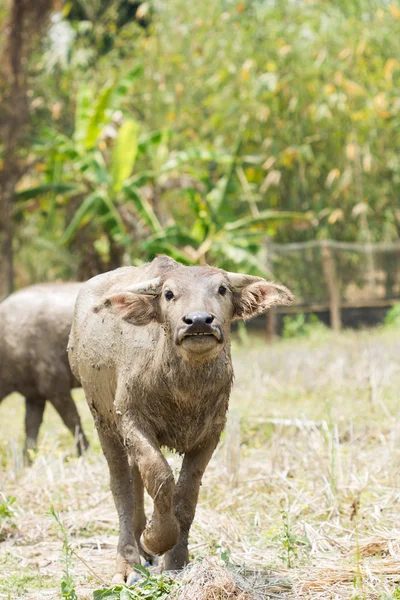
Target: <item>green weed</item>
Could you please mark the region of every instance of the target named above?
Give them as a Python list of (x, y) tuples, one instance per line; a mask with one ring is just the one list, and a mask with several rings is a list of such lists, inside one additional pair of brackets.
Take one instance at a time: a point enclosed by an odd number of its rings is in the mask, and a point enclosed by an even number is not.
[(93, 600), (165, 600), (173, 590), (177, 589), (178, 583), (169, 576), (164, 574), (162, 575), (152, 575), (148, 570), (143, 567), (138, 566), (134, 568), (141, 572), (142, 578), (131, 587), (124, 585), (119, 585), (108, 588), (97, 589), (93, 593)]
[(279, 554), (280, 559), (288, 568), (292, 568), (298, 557), (300, 548), (307, 546), (308, 542), (307, 538), (295, 534), (292, 530), (288, 509), (281, 510), (282, 526), (281, 530), (273, 537), (273, 541), (278, 542), (281, 547)]
[(54, 587), (54, 579), (46, 575), (41, 575), (39, 571), (30, 567), (23, 567), (21, 558), (17, 557), (13, 554), (6, 552), (0, 556), (0, 567), (4, 567), (4, 574), (0, 579), (0, 598), (7, 598), (7, 600), (15, 599), (19, 599), (22, 595), (35, 589), (48, 589)]
[(0, 503), (0, 542), (7, 538), (8, 536), (16, 530), (16, 526), (15, 522), (16, 514), (15, 508), (13, 506), (15, 502), (15, 497), (7, 497), (0, 493), (0, 499), (3, 499)]
[(71, 573), (72, 563), (72, 559), (74, 552), (68, 538), (68, 533), (64, 525), (56, 511), (52, 505), (49, 512), (50, 515), (55, 521), (61, 536), (64, 566), (63, 573), (63, 577), (61, 581), (61, 597), (66, 600), (78, 600), (78, 598), (75, 589), (74, 579)]
[[(54, 587), (54, 578), (41, 576), (37, 571), (30, 570), (15, 573), (0, 581), (0, 597), (9, 599), (14, 598), (20, 598), (22, 593), (23, 594), (30, 592), (34, 589), (50, 589)], [(3, 596), (3, 592), (8, 594)]]

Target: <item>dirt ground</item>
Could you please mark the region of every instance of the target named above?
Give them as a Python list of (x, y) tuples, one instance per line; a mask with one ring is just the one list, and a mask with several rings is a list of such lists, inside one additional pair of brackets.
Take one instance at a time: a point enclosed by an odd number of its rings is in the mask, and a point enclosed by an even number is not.
[[(233, 349), (236, 377), (227, 430), (204, 477), (198, 509), (191, 537), (192, 558), (213, 557), (266, 574), (265, 597), (324, 599), (400, 599), (400, 332), (378, 330), (338, 334), (318, 331), (308, 340), (280, 341), (269, 346), (259, 337)], [(110, 582), (117, 541), (117, 519), (108, 485), (108, 473), (81, 389), (74, 393), (92, 449), (80, 460), (74, 456), (72, 440), (54, 411), (47, 406), (36, 459), (31, 469), (22, 466), (21, 449), (23, 438), (23, 399), (15, 393), (0, 404), (0, 599), (60, 599), (60, 584), (69, 568), (80, 600), (92, 598), (92, 590)], [(65, 556), (61, 531), (50, 511), (52, 506), (64, 524), (67, 540), (74, 552), (71, 561)], [(177, 471), (181, 460), (171, 455), (169, 459)]]

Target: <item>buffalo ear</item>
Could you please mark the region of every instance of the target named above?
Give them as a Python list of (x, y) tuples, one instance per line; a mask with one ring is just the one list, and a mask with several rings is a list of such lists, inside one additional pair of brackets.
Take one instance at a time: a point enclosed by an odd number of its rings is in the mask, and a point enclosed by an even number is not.
[(120, 292), (105, 298), (93, 308), (94, 312), (99, 312), (104, 309), (111, 310), (118, 315), (124, 320), (134, 325), (141, 326), (147, 325), (151, 322), (160, 320), (160, 316), (158, 296), (153, 296), (127, 292)]
[(292, 303), (294, 298), (293, 294), (284, 286), (273, 282), (269, 282), (261, 278), (249, 277), (247, 285), (233, 290), (233, 320), (241, 319), (246, 320), (263, 313), (269, 308), (273, 306), (288, 305)]

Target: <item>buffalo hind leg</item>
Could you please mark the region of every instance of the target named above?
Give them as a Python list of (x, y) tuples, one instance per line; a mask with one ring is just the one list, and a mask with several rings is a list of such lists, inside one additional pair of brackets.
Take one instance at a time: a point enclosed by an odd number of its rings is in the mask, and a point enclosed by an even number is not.
[(70, 393), (66, 394), (66, 395), (50, 398), (50, 401), (59, 414), (65, 425), (73, 434), (75, 441), (78, 455), (81, 456), (84, 451), (88, 448), (89, 443), (83, 431), (80, 418), (74, 401)]
[(42, 423), (46, 400), (39, 395), (34, 396), (30, 396), (25, 399), (25, 405), (26, 409), (25, 416), (25, 433), (26, 435), (24, 449), (24, 458), (27, 464), (31, 464), (32, 460), (32, 451), (36, 450), (39, 430)]
[(175, 492), (174, 501), (175, 513), (180, 525), (180, 536), (176, 545), (164, 555), (164, 570), (180, 570), (189, 562), (188, 545), (189, 532), (194, 518), (202, 477), (219, 439), (219, 435), (199, 450), (190, 452), (185, 454)]
[(162, 453), (155, 439), (150, 435), (145, 433), (139, 428), (135, 426), (133, 416), (127, 414), (122, 421), (122, 432), (139, 470), (141, 478), (146, 489), (153, 500), (154, 507), (152, 517), (146, 526), (141, 536), (141, 545), (145, 551), (150, 554), (162, 555), (173, 547), (179, 538), (179, 524), (175, 516), (173, 506), (173, 499), (175, 487), (174, 477), (171, 468)]
[(98, 426), (98, 431), (101, 445), (108, 464), (110, 475), (110, 485), (119, 519), (119, 537), (117, 551), (116, 571), (112, 581), (116, 583), (124, 583), (137, 565), (141, 565), (139, 549), (135, 537), (133, 518), (135, 511), (135, 496), (131, 470), (124, 446), (115, 434), (103, 432)]

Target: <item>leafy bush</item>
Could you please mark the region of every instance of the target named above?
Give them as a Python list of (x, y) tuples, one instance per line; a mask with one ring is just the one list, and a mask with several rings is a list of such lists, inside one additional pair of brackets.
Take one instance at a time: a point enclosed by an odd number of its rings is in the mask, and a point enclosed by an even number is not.
[[(214, 2), (192, 3), (181, 0), (145, 2), (149, 21), (145, 30), (132, 15), (121, 29), (120, 10), (130, 3), (110, 0), (83, 23), (66, 7), (55, 15), (49, 34), (26, 67), (31, 119), (25, 139), (30, 142), (21, 154), (26, 164), (16, 163), (24, 175), (18, 183), (14, 210), (17, 284), (41, 279), (86, 277), (124, 262), (143, 260), (163, 251), (193, 263), (212, 262), (233, 270), (262, 272), (266, 261), (259, 255), (265, 233), (280, 242), (326, 237), (339, 240), (388, 241), (400, 238), (400, 219), (397, 206), (400, 183), (400, 158), (394, 149), (400, 144), (400, 63), (400, 12), (397, 4), (367, 1), (318, 3), (307, 0), (275, 2)], [(322, 294), (306, 267), (302, 278), (288, 257), (280, 262), (278, 277), (291, 282), (292, 271), (299, 282), (295, 292), (299, 297)], [(311, 213), (317, 231), (302, 219), (293, 220), (293, 213)], [(59, 31), (64, 32), (64, 44), (59, 45)], [(141, 61), (132, 66), (132, 56)], [(104, 51), (105, 36), (110, 44)]]
[(395, 304), (387, 313), (384, 320), (384, 325), (388, 327), (399, 328), (400, 328), (400, 302), (399, 304)]
[(287, 339), (299, 337), (317, 337), (324, 334), (328, 331), (328, 327), (320, 321), (316, 315), (312, 314), (307, 318), (304, 313), (299, 313), (293, 316), (285, 316), (283, 319), (283, 327), (282, 336)]

